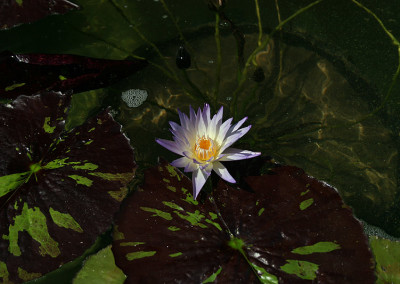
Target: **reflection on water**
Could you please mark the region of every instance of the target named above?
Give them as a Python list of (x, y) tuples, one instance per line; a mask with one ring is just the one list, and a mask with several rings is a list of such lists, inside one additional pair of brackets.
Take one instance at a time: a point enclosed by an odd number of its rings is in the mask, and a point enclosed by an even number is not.
[[(389, 130), (375, 116), (367, 117), (374, 107), (368, 103), (372, 99), (370, 93), (364, 93), (354, 88), (347, 78), (338, 71), (330, 61), (309, 49), (299, 46), (291, 46), (278, 41), (271, 41), (266, 49), (258, 54), (251, 68), (243, 91), (239, 94), (235, 120), (247, 115), (253, 127), (244, 143), (251, 145), (251, 149), (273, 157), (282, 163), (301, 167), (308, 173), (336, 187), (346, 202), (354, 208), (358, 216), (373, 224), (386, 223), (385, 217), (394, 204), (396, 192), (396, 170), (397, 150)], [(176, 158), (156, 145), (155, 137), (170, 139), (168, 120), (177, 120), (176, 108), (187, 111), (189, 105), (197, 107), (202, 105), (202, 98), (196, 94), (198, 90), (213, 103), (217, 93), (219, 102), (213, 106), (217, 109), (221, 104), (226, 105), (224, 117), (234, 116), (229, 111), (232, 96), (237, 86), (237, 68), (235, 40), (229, 33), (221, 38), (222, 57), (220, 79), (220, 85), (216, 84), (217, 57), (214, 36), (210, 29), (190, 39), (187, 48), (191, 54), (193, 63), (187, 71), (179, 70), (175, 65), (175, 57), (179, 44), (173, 41), (163, 46), (162, 52), (166, 55), (169, 66), (175, 71), (180, 82), (172, 79), (156, 68), (152, 66), (121, 84), (125, 88), (144, 89), (148, 91), (148, 98), (144, 104), (135, 108), (130, 108), (121, 102), (118, 119), (137, 151), (139, 161), (155, 162), (158, 156), (163, 156), (171, 160)], [(257, 46), (257, 35), (246, 34), (246, 45), (245, 54), (246, 58)], [(263, 80), (254, 80), (254, 71), (263, 73)]]

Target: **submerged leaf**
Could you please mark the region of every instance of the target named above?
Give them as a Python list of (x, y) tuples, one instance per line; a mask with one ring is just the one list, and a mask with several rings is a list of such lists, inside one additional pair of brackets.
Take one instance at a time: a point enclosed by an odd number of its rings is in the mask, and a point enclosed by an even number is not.
[[(350, 209), (344, 205), (335, 189), (307, 175), (299, 168), (287, 166), (277, 167), (271, 163), (266, 167), (270, 168), (267, 175), (247, 177), (246, 181), (253, 192), (235, 189), (220, 181), (210, 197), (203, 202), (193, 200), (191, 181), (172, 166), (163, 163), (146, 171), (144, 187), (128, 198), (118, 218), (113, 247), (117, 265), (127, 274), (129, 283), (179, 282), (184, 283), (302, 283), (311, 280), (320, 283), (374, 283), (374, 277), (372, 257), (360, 223), (353, 217)], [(305, 207), (301, 207), (302, 202), (310, 199)]]
[(0, 30), (8, 29), (21, 24), (26, 23), (31, 23), (52, 14), (64, 14), (71, 10), (75, 10), (79, 8), (77, 5), (66, 0), (54, 0), (50, 1), (46, 0), (2, 0), (0, 3)]
[(391, 283), (400, 283), (400, 241), (392, 241), (387, 239), (379, 238), (375, 236), (370, 236), (370, 243), (376, 260), (377, 282), (378, 284)]
[(5, 272), (0, 274), (0, 281), (10, 280), (16, 282), (36, 278), (79, 256), (94, 243), (95, 239), (109, 228), (114, 214), (119, 208), (120, 202), (127, 192), (126, 185), (134, 176), (135, 166), (133, 152), (128, 140), (120, 131), (120, 127), (107, 112), (101, 113), (80, 126), (68, 131), (64, 130), (65, 119), (70, 97), (59, 93), (46, 93), (29, 97), (21, 96), (10, 104), (0, 105), (0, 136), (2, 140), (0, 147), (0, 182), (7, 185), (0, 192), (0, 264)]
[(0, 56), (0, 70), (2, 70), (2, 75), (0, 79), (0, 98), (9, 98), (13, 99), (22, 94), (25, 95), (37, 94), (43, 91), (73, 91), (75, 93), (98, 88), (102, 88), (141, 69), (148, 63), (144, 60), (135, 59), (129, 60), (111, 60), (90, 58), (81, 56), (73, 55), (41, 54), (25, 54), (15, 55), (4, 51)]

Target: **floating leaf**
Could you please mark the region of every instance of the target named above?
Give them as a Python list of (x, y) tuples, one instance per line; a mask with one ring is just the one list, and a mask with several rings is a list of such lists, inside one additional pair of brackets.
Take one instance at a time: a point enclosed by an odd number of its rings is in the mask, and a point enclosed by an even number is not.
[[(113, 249), (117, 265), (127, 274), (129, 283), (155, 283), (159, 282), (200, 283), (216, 282), (222, 283), (302, 283), (311, 280), (320, 283), (374, 283), (373, 260), (360, 223), (353, 217), (350, 209), (344, 205), (335, 189), (307, 175), (299, 168), (288, 166), (276, 167), (273, 163), (265, 166), (269, 169), (268, 174), (246, 178), (249, 187), (253, 192), (233, 188), (220, 181), (210, 197), (203, 202), (193, 200), (191, 181), (172, 166), (162, 162), (160, 166), (147, 170), (143, 187), (128, 198), (117, 220), (117, 227), (115, 231)], [(306, 207), (301, 208), (302, 201), (311, 200)]]
[(114, 215), (126, 193), (126, 185), (134, 175), (135, 165), (133, 153), (128, 140), (120, 131), (120, 127), (107, 112), (103, 112), (80, 126), (69, 131), (64, 131), (65, 118), (70, 97), (59, 93), (46, 93), (29, 97), (21, 96), (9, 104), (0, 105), (0, 136), (2, 140), (0, 148), (0, 229), (0, 264), (2, 268), (0, 278), (4, 281), (10, 280), (16, 282), (36, 278), (79, 256), (94, 243), (95, 239), (109, 228)]
[(73, 90), (75, 93), (93, 89), (105, 87), (110, 84), (139, 70), (146, 66), (146, 61), (137, 59), (127, 60), (111, 60), (90, 58), (81, 56), (71, 55), (41, 54), (35, 54), (15, 55), (4, 51), (0, 56), (0, 68), (3, 74), (0, 79), (0, 98), (9, 98), (13, 99), (22, 94), (29, 95), (39, 93), (43, 91), (66, 91)]
[(106, 247), (94, 255), (90, 256), (86, 261), (83, 267), (76, 277), (73, 282), (75, 284), (91, 284), (89, 283), (97, 284), (99, 283), (120, 284), (124, 283), (126, 277), (122, 271), (115, 265), (114, 257), (111, 249), (111, 245)]
[(65, 0), (54, 0), (50, 1), (46, 0), (2, 0), (0, 4), (0, 30), (8, 29), (21, 24), (26, 23), (30, 23), (36, 21), (49, 15), (56, 14), (64, 14), (71, 10), (75, 10), (79, 8), (77, 5)]
[(393, 241), (372, 236), (370, 240), (371, 247), (375, 256), (376, 263), (377, 279), (377, 284), (390, 283), (400, 283), (400, 241)]

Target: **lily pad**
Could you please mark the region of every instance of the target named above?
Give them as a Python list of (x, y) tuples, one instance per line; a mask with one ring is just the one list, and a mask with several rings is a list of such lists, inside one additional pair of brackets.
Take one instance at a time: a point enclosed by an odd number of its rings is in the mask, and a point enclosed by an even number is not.
[(90, 256), (86, 261), (83, 267), (74, 280), (72, 284), (95, 284), (102, 283), (117, 284), (121, 284), (125, 282), (126, 277), (123, 273), (115, 264), (114, 258), (113, 254), (111, 250), (111, 244), (94, 255)]
[(64, 14), (71, 10), (75, 10), (79, 8), (79, 6), (75, 4), (65, 0), (54, 0), (50, 1), (46, 0), (2, 0), (0, 4), (0, 30), (8, 29), (21, 24), (26, 23), (30, 23), (36, 21), (49, 15), (56, 14)]
[(4, 52), (0, 54), (0, 68), (3, 74), (0, 79), (0, 98), (6, 98), (13, 99), (22, 94), (27, 95), (36, 94), (45, 91), (72, 91), (75, 93), (98, 88), (102, 88), (132, 74), (146, 66), (148, 62), (139, 59), (125, 60), (114, 60), (98, 59), (81, 56), (71, 55), (43, 54), (21, 54), (15, 55), (8, 52)]
[(18, 282), (37, 278), (76, 258), (92, 245), (98, 236), (110, 228), (114, 215), (127, 191), (126, 185), (133, 178), (136, 167), (133, 152), (128, 140), (120, 131), (121, 126), (105, 111), (80, 126), (68, 131), (64, 131), (66, 112), (69, 105), (70, 97), (59, 93), (45, 93), (34, 96), (21, 96), (9, 104), (0, 105), (0, 136), (2, 140), (0, 148), (0, 234), (0, 280)]
[(370, 236), (370, 243), (377, 263), (376, 267), (377, 275), (377, 284), (394, 283), (400, 283), (400, 242), (376, 237), (377, 236)]
[(209, 197), (202, 196), (205, 202), (193, 201), (191, 181), (175, 168), (164, 162), (157, 167), (146, 170), (144, 186), (128, 198), (117, 220), (114, 235), (113, 249), (117, 264), (128, 277), (127, 283), (156, 283), (161, 281), (167, 283), (206, 283), (210, 282), (229, 283), (307, 283), (311, 280), (320, 283), (374, 283), (373, 259), (361, 225), (352, 215), (352, 211), (343, 202), (334, 188), (309, 176), (301, 169), (290, 166), (278, 166), (272, 163), (266, 164), (267, 174), (260, 176), (246, 177), (246, 181), (253, 192), (233, 188), (220, 181)]

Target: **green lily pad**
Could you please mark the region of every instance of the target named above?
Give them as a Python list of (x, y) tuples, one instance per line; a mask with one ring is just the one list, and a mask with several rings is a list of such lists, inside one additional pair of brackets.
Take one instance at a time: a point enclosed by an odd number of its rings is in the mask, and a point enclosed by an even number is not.
[(370, 239), (370, 244), (372, 249), (375, 256), (377, 277), (377, 284), (396, 283), (400, 283), (400, 241), (393, 241), (372, 236)]
[[(248, 177), (244, 179), (251, 191), (233, 188), (221, 181), (209, 196), (201, 195), (199, 201), (193, 201), (191, 181), (175, 168), (163, 162), (159, 166), (146, 170), (144, 186), (128, 198), (117, 219), (113, 247), (116, 263), (128, 277), (127, 283), (155, 283), (160, 282), (173, 283), (307, 283), (311, 280), (317, 283), (374, 283), (373, 259), (361, 225), (352, 215), (352, 211), (343, 202), (334, 188), (307, 175), (299, 168), (288, 166), (278, 166), (270, 162), (265, 165), (269, 173), (259, 176)], [(313, 200), (307, 202), (307, 206), (301, 206), (305, 200)]]
[(75, 284), (95, 284), (102, 283), (117, 284), (121, 284), (125, 282), (126, 277), (122, 271), (115, 265), (114, 257), (111, 248), (111, 244), (94, 255), (90, 256), (86, 261), (83, 267), (80, 271), (75, 278), (73, 282)]
[(9, 104), (0, 105), (0, 136), (2, 140), (0, 148), (0, 225), (0, 280), (18, 282), (29, 280), (39, 277), (78, 257), (93, 244), (97, 237), (110, 228), (114, 215), (127, 191), (126, 185), (133, 178), (136, 167), (133, 152), (128, 140), (120, 131), (121, 126), (105, 111), (90, 119), (85, 124), (68, 131), (64, 130), (66, 113), (71, 97), (60, 93), (45, 93), (29, 97), (21, 96)]

